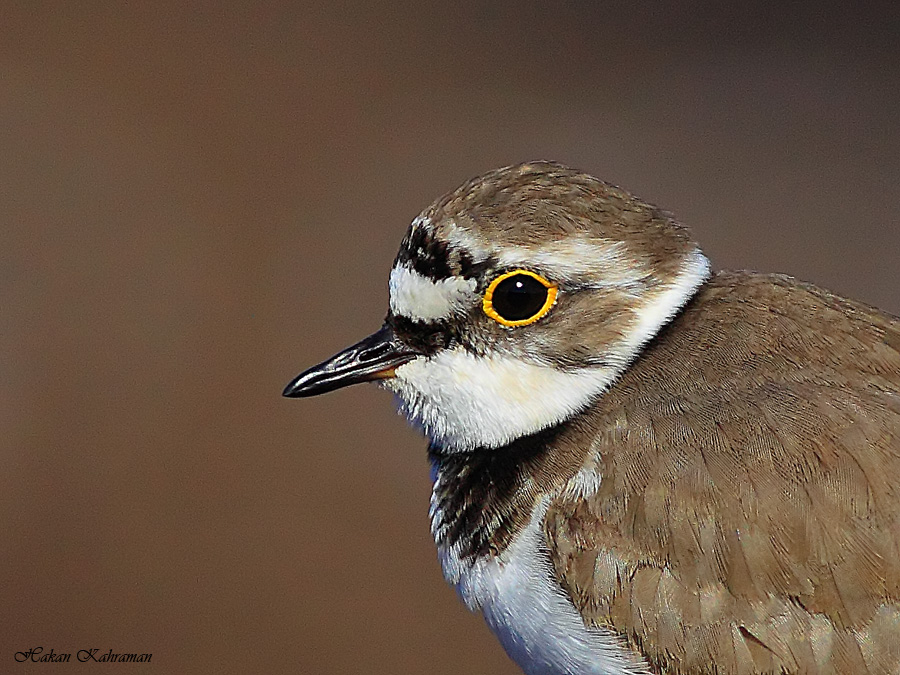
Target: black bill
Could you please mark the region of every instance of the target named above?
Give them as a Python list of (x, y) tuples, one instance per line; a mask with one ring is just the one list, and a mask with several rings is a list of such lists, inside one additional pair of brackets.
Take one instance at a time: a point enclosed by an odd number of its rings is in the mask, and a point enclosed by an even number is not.
[(353, 384), (392, 377), (394, 369), (421, 354), (399, 341), (391, 328), (386, 324), (379, 331), (321, 363), (307, 370), (297, 377), (285, 388), (283, 395), (287, 397), (304, 397), (317, 395)]

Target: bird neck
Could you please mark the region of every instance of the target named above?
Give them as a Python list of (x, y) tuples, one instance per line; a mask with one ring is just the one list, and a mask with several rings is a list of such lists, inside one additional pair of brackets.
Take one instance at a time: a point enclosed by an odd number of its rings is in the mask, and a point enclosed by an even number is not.
[(466, 452), (447, 450), (434, 444), (429, 447), (429, 457), (433, 467), (434, 482), (430, 510), (433, 535), (439, 550), (446, 575), (451, 581), (465, 569), (484, 556), (499, 556), (528, 524), (536, 506), (542, 497), (560, 488), (580, 470), (591, 445), (583, 442), (584, 430), (578, 415), (566, 422), (520, 438), (500, 448), (481, 448)]

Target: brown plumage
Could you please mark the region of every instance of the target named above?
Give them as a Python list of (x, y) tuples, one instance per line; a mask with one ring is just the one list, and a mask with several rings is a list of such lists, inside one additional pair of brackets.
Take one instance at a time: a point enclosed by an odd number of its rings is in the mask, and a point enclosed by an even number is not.
[(584, 499), (560, 497), (553, 501), (544, 524), (556, 576), (588, 624), (614, 629), (660, 673), (900, 673), (900, 321), (879, 311), (782, 276), (722, 272), (707, 283), (674, 322), (653, 340), (614, 386), (584, 416), (596, 433), (589, 455), (602, 477), (598, 492)]

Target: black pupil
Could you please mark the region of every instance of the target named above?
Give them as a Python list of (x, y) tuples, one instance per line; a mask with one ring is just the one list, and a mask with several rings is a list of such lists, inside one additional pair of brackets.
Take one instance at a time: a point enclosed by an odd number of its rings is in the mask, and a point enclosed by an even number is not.
[(509, 321), (517, 321), (531, 318), (541, 310), (547, 298), (548, 290), (545, 286), (533, 277), (523, 274), (517, 274), (501, 281), (494, 289), (491, 300), (494, 309), (500, 317)]

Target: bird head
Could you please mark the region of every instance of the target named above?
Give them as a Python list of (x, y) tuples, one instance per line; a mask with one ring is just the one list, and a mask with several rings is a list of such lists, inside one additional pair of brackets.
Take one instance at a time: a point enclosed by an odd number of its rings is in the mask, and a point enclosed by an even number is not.
[(390, 308), (381, 330), (298, 376), (285, 390), (285, 396), (311, 396), (358, 382), (376, 380), (396, 394), (402, 412), (438, 446), (449, 452), (496, 447), (562, 422), (595, 401), (636, 358), (645, 344), (674, 316), (709, 276), (709, 265), (687, 230), (669, 215), (614, 186), (556, 163), (536, 162), (501, 168), (473, 179), (439, 199), (413, 220), (402, 242), (390, 274)]

